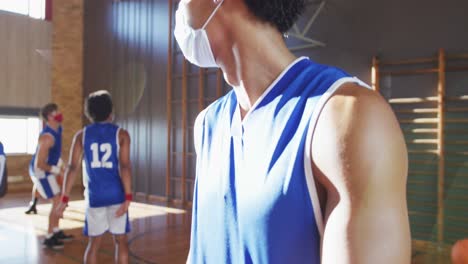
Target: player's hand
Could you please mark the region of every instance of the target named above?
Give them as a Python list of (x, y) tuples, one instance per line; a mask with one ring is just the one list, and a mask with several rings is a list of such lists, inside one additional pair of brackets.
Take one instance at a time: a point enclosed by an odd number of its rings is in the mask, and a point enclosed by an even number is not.
[(63, 180), (66, 170), (66, 168), (62, 166), (61, 168), (60, 166), (60, 172), (57, 176), (62, 178)]
[(65, 210), (68, 205), (69, 204), (66, 204), (62, 202), (60, 202), (57, 207), (55, 211), (55, 213), (59, 218), (63, 218), (63, 214)]
[(125, 201), (125, 202), (121, 204), (120, 208), (117, 210), (115, 215), (116, 217), (120, 217), (125, 214), (128, 210), (130, 203), (130, 201)]

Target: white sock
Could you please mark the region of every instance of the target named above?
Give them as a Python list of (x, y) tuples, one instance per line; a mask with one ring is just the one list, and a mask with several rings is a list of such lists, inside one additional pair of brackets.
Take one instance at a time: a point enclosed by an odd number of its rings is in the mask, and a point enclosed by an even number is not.
[(55, 233), (49, 233), (46, 235), (46, 239), (50, 239), (54, 234)]
[(57, 233), (61, 230), (57, 227), (54, 227), (53, 229), (53, 233)]

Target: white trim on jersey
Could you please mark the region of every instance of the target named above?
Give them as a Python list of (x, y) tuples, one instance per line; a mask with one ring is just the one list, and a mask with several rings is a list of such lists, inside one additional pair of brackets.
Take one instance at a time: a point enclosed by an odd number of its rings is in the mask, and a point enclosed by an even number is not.
[[(85, 142), (86, 128), (87, 127), (84, 127), (82, 133), (82, 144), (84, 150)], [(85, 151), (82, 152), (85, 153)]]
[(294, 67), (298, 62), (309, 58), (305, 56), (303, 56), (298, 58), (290, 64), (289, 65), (288, 67), (284, 69), (280, 75), (275, 79), (273, 83), (270, 84), (270, 85), (261, 95), (256, 101), (245, 115), (242, 120), (242, 124), (250, 115), (257, 107), (270, 92), (277, 84), (279, 82), (283, 79), (284, 75), (286, 75), (292, 67)]
[(116, 156), (117, 154), (117, 159), (120, 159), (120, 149), (119, 138), (119, 134), (121, 130), (120, 126), (117, 130), (116, 135), (116, 143), (117, 151)]
[(121, 130), (120, 126), (117, 130), (116, 135), (116, 140), (117, 154), (116, 152), (118, 164), (115, 165), (118, 165), (118, 169), (119, 175), (121, 178), (120, 165), (120, 149), (119, 134)]
[(359, 79), (355, 77), (346, 77), (339, 79), (334, 83), (330, 87), (322, 96), (319, 100), (315, 108), (309, 124), (306, 141), (304, 157), (304, 163), (306, 178), (307, 185), (313, 208), (317, 226), (321, 237), (323, 238), (324, 228), (324, 221), (321, 208), (316, 186), (312, 170), (312, 165), (311, 148), (313, 135), (320, 115), (325, 105), (335, 92), (346, 83), (357, 83), (360, 85), (370, 89), (370, 87)]
[(39, 168), (37, 164), (38, 164), (38, 158), (37, 153), (39, 153), (40, 147), (41, 147), (39, 144), (38, 148), (34, 162), (33, 175), (30, 175), (38, 179), (41, 179), (46, 178), (46, 172), (40, 169)]
[(206, 114), (208, 107), (199, 113), (194, 123), (194, 130), (193, 137), (194, 147), (196, 155), (200, 155), (200, 152), (202, 141), (203, 126)]
[(83, 151), (82, 166), (82, 170), (83, 176), (82, 181), (83, 185), (85, 188), (84, 192), (85, 194), (85, 198), (87, 198), (87, 194), (86, 196), (88, 185), (88, 178), (89, 176), (87, 172), (86, 161), (86, 156), (85, 143), (86, 127), (83, 128), (82, 137), (82, 145)]
[[(41, 135), (45, 135), (47, 134), (51, 136), (54, 142), (52, 146), (52, 147), (55, 146), (55, 137), (52, 133), (48, 132), (45, 132)], [(37, 150), (36, 157), (36, 163), (37, 161), (37, 154), (40, 152), (38, 151)], [(47, 160), (48, 162), (48, 157)]]

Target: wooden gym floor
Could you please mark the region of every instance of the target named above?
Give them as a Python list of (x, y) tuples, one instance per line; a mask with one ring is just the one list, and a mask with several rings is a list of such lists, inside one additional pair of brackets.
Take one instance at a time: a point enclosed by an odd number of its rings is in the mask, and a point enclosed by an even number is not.
[[(79, 193), (74, 193), (70, 205), (65, 214), (65, 219), (61, 221), (61, 227), (68, 233), (75, 235), (75, 240), (66, 244), (63, 250), (56, 250), (43, 249), (41, 244), (47, 228), (47, 215), (50, 207), (43, 203), (38, 204), (38, 215), (24, 215), (30, 195), (25, 193), (8, 194), (8, 195), (0, 200), (0, 246), (1, 250), (0, 263), (19, 264), (28, 263), (58, 263), (62, 264), (75, 263), (82, 263), (83, 255), (88, 239), (82, 235), (82, 229), (84, 222), (84, 204)], [(172, 264), (185, 263), (188, 252), (189, 244), (191, 215), (189, 211), (160, 204), (146, 204), (133, 202), (130, 209), (130, 216), (132, 231), (129, 235), (130, 263), (141, 263)], [(428, 254), (415, 250), (413, 254), (413, 264), (450, 264), (449, 254), (445, 252), (440, 254)], [(113, 263), (113, 245), (111, 236), (107, 234), (103, 242), (99, 257), (100, 263)]]
[[(43, 249), (41, 244), (47, 229), (47, 216), (50, 206), (40, 202), (37, 215), (25, 215), (24, 211), (30, 198), (30, 194), (9, 194), (0, 200), (0, 263), (18, 264), (29, 263), (58, 263), (63, 264), (83, 262), (83, 256), (87, 243), (87, 238), (81, 234), (84, 221), (84, 201), (73, 200), (73, 198), (83, 197), (78, 193), (72, 196), (72, 200), (60, 225), (66, 232), (75, 236), (75, 240), (67, 243), (63, 250), (57, 250)], [(168, 207), (161, 205), (153, 205), (133, 202), (130, 209), (130, 218), (132, 230), (129, 236), (130, 263), (155, 263), (159, 264), (166, 263), (185, 263), (189, 248), (190, 226), (191, 217), (189, 212), (180, 209)], [(111, 235), (106, 234), (100, 252), (99, 263), (113, 263), (113, 244)]]

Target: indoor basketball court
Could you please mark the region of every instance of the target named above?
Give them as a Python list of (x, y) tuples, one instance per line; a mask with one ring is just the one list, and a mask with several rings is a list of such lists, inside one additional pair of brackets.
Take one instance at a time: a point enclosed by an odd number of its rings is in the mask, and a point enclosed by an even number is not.
[(466, 1), (227, 0), (0, 0), (0, 249), (0, 263), (146, 263), (159, 264), (282, 263), (351, 264), (360, 263), (468, 264), (468, 45)]

